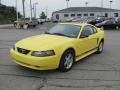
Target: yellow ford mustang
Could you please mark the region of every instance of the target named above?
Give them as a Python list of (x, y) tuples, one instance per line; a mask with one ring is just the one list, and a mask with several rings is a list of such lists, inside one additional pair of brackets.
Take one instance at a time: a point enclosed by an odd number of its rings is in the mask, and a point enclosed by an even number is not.
[(40, 70), (58, 69), (63, 72), (69, 71), (72, 67), (74, 64), (74, 62), (78, 61), (83, 58), (95, 52), (100, 53), (103, 51), (104, 39), (104, 31), (101, 29), (89, 24), (85, 24), (67, 23), (60, 23), (62, 24), (58, 24), (55, 26), (49, 31), (44, 34), (35, 36), (29, 37), (18, 42), (15, 45), (10, 51), (10, 54), (14, 61), (15, 62), (20, 65), (26, 67), (33, 69)]

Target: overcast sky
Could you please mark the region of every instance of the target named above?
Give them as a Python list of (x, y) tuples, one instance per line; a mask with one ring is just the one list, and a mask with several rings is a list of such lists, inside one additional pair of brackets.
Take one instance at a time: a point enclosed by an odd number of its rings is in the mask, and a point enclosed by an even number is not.
[[(48, 14), (50, 18), (52, 12), (58, 10), (65, 8), (66, 8), (66, 0), (32, 0), (32, 3), (36, 3), (36, 2), (38, 3), (37, 8), (37, 18), (43, 10), (44, 11), (46, 12), (48, 9)], [(69, 5), (69, 7), (85, 7), (85, 2), (89, 2), (88, 6), (90, 7), (94, 6), (99, 7), (101, 7), (101, 0), (70, 0)], [(12, 6), (16, 6), (15, 5), (16, 0), (1, 0), (3, 4)], [(112, 7), (112, 8), (116, 9), (120, 9), (120, 0), (113, 0)], [(30, 16), (30, 7), (29, 0), (25, 0), (26, 14), (28, 16)], [(18, 12), (19, 10), (22, 14), (22, 0), (17, 0), (18, 2)], [(110, 7), (110, 3), (108, 2), (111, 0), (102, 0), (104, 1), (103, 6), (103, 7), (108, 8)]]

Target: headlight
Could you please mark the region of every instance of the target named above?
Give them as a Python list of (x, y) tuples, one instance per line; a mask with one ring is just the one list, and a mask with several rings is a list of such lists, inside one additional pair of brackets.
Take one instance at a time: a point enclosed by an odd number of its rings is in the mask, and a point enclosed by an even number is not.
[(50, 51), (37, 51), (31, 52), (33, 53), (30, 55), (34, 56), (39, 57), (51, 56), (55, 55), (55, 52), (52, 50), (48, 50)]

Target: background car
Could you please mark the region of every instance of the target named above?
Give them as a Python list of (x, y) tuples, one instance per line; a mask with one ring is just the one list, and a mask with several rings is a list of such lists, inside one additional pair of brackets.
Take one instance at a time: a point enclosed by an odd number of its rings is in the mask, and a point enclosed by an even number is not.
[(14, 21), (14, 26), (16, 27), (18, 24), (20, 27), (24, 27), (22, 26), (26, 25), (26, 29), (27, 28), (32, 26), (33, 27), (37, 26), (39, 22), (38, 21), (38, 20), (34, 18), (30, 19), (31, 18), (25, 18), (25, 22), (24, 23), (24, 18), (20, 18), (18, 21)]
[(101, 27), (105, 29), (119, 29), (119, 27), (120, 27), (118, 23), (117, 24), (115, 20), (106, 20), (101, 23), (96, 24), (97, 27), (101, 28)]
[(63, 72), (69, 71), (73, 66), (74, 64), (74, 62), (76, 62), (85, 57), (96, 52), (100, 54), (103, 50), (104, 40), (104, 31), (100, 28), (96, 28), (95, 26), (88, 24), (83, 24), (77, 23), (79, 24), (71, 23), (60, 23), (62, 24), (58, 24), (55, 26), (49, 31), (44, 34), (35, 36), (29, 37), (20, 41), (16, 43), (10, 51), (10, 54), (14, 61), (15, 62), (20, 65), (26, 67), (33, 69), (40, 70), (58, 69)]
[(117, 22), (120, 27), (120, 17), (116, 17), (118, 18), (115, 18), (116, 24)]
[(75, 18), (70, 18), (65, 20), (67, 21), (65, 22), (73, 22), (71, 21)]
[(92, 18), (87, 20), (87, 23), (94, 25), (102, 22), (105, 20), (105, 17), (99, 17), (93, 18), (95, 17)]
[(41, 19), (39, 18), (37, 19), (39, 24), (41, 24), (45, 23), (45, 19)]

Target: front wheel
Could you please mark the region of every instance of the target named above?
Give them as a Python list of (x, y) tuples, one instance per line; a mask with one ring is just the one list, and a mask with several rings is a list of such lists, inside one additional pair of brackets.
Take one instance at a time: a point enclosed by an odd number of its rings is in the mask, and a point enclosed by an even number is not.
[(105, 42), (101, 41), (98, 47), (97, 52), (99, 54), (103, 52), (103, 49), (104, 43)]
[(73, 66), (75, 58), (75, 55), (73, 51), (71, 50), (67, 50), (63, 55), (61, 59), (59, 67), (59, 71), (64, 72), (66, 72), (70, 70)]

